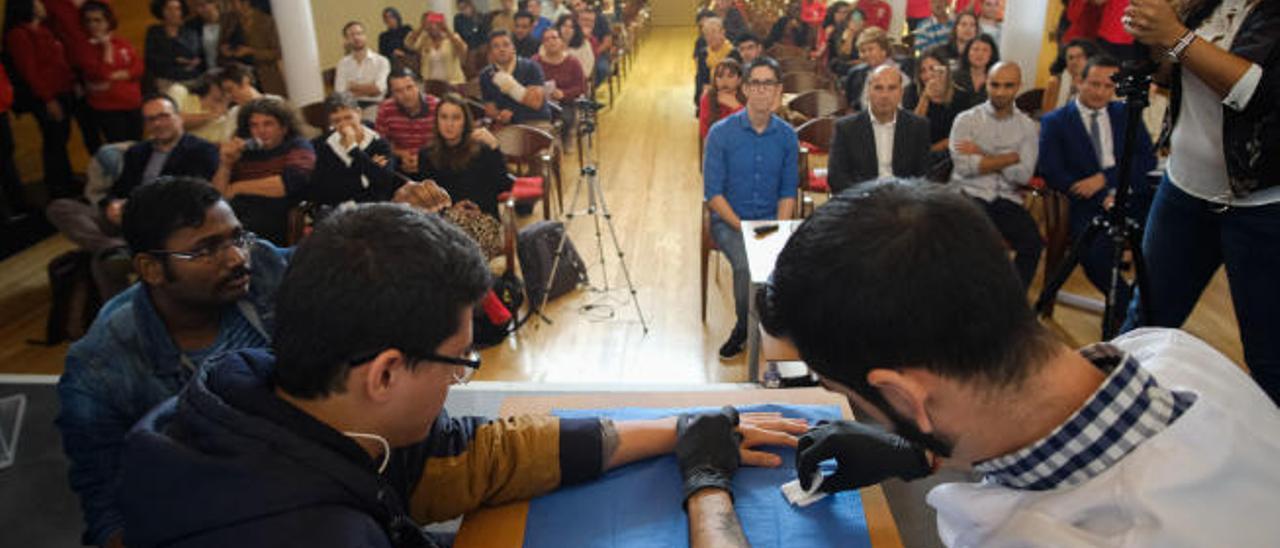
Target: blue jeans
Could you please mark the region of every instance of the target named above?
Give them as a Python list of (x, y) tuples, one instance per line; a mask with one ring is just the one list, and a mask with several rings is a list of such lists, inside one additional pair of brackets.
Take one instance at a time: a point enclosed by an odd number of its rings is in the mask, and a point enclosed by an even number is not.
[(1280, 402), (1280, 204), (1251, 207), (1232, 207), (1218, 213), (1220, 206), (1192, 196), (1177, 188), (1166, 178), (1158, 188), (1149, 213), (1143, 246), (1148, 272), (1149, 309), (1147, 317), (1138, 320), (1139, 297), (1132, 299), (1123, 331), (1142, 325), (1169, 327), (1181, 327), (1219, 266), (1225, 265), (1236, 316), (1239, 324), (1245, 359), (1255, 380), (1274, 401)]
[(749, 310), (750, 271), (743, 238), (741, 231), (732, 227), (727, 223), (717, 218), (713, 217), (711, 221), (711, 236), (720, 250), (730, 262), (733, 272), (733, 282), (736, 320), (734, 332), (745, 332)]

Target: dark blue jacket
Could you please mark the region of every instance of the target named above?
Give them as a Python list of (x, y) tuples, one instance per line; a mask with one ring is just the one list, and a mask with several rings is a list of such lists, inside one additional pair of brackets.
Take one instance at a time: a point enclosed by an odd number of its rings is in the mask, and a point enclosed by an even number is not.
[[(193, 135), (185, 133), (177, 143), (163, 165), (160, 174), (174, 176), (190, 176), (209, 181), (219, 166), (220, 158), (218, 146)], [(142, 176), (155, 145), (150, 140), (139, 142), (129, 147), (124, 154), (124, 168), (112, 187), (110, 197), (114, 199), (127, 199), (131, 191), (142, 183)]]
[[(549, 104), (545, 101), (540, 109), (534, 110), (503, 93), (493, 82), (493, 78), (497, 70), (496, 65), (490, 64), (481, 71), (479, 78), (483, 100), (488, 103), (494, 103), (499, 110), (508, 110), (512, 112), (513, 116), (510, 123), (515, 124), (523, 123), (533, 120), (550, 120), (551, 116)], [(518, 57), (512, 75), (519, 83), (527, 88), (544, 85), (544, 75), (540, 65), (526, 58)]]
[[(1039, 163), (1039, 172), (1049, 186), (1071, 197), (1070, 217), (1073, 235), (1082, 229), (1101, 209), (1102, 204), (1110, 189), (1115, 189), (1118, 182), (1120, 160), (1125, 155), (1124, 144), (1125, 129), (1127, 122), (1125, 104), (1113, 101), (1107, 108), (1112, 134), (1112, 140), (1116, 165), (1105, 171), (1107, 186), (1089, 199), (1081, 199), (1069, 192), (1072, 183), (1102, 171), (1076, 102), (1072, 100), (1064, 106), (1045, 115), (1041, 120)], [(1138, 188), (1145, 183), (1146, 175), (1155, 165), (1150, 136), (1144, 126), (1137, 131), (1137, 148), (1131, 162), (1131, 184)]]
[(276, 396), (271, 378), (276, 360), (267, 351), (245, 350), (213, 358), (176, 397), (168, 400), (142, 418), (130, 434), (123, 459), (121, 506), (125, 521), (125, 545), (132, 547), (350, 547), (435, 546), (435, 540), (422, 532), (418, 524), (451, 518), (485, 504), (495, 504), (535, 496), (562, 484), (581, 482), (599, 475), (603, 464), (601, 424), (595, 420), (518, 417), (495, 421), (477, 417), (451, 418), (441, 411), (424, 442), (393, 449), (385, 472), (378, 474), (379, 463), (351, 439)]
[[(69, 474), (70, 486), (79, 496), (86, 523), (83, 543), (99, 545), (124, 525), (117, 503), (121, 452), (127, 432), (147, 411), (179, 391), (198, 367), (186, 360), (172, 340), (145, 287), (138, 282), (106, 303), (85, 336), (71, 345), (57, 388), (61, 407), (56, 422), (61, 432), (63, 447), (70, 462)], [(252, 248), (250, 294), (237, 303), (245, 317), (269, 341), (274, 322), (274, 297), (284, 273), (289, 253), (261, 240)]]

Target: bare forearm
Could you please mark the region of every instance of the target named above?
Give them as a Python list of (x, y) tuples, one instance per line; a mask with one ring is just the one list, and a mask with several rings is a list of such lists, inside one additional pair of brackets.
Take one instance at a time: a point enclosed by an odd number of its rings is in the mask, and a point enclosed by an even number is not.
[(794, 214), (796, 200), (793, 198), (786, 198), (778, 201), (777, 212), (777, 220), (787, 220), (792, 218)]
[(943, 139), (931, 145), (930, 150), (932, 152), (937, 152), (941, 151), (948, 150), (950, 145), (950, 139)]
[(1225, 98), (1251, 65), (1249, 61), (1217, 47), (1203, 40), (1197, 39), (1185, 51), (1182, 60), (1182, 65), (1196, 75), (1217, 94), (1219, 98)]
[(690, 546), (694, 548), (713, 547), (749, 547), (737, 515), (733, 507), (732, 499), (728, 492), (720, 489), (703, 489), (690, 497), (687, 502), (687, 509), (689, 518)]
[(227, 193), (230, 181), (230, 168), (227, 161), (223, 160), (210, 181), (213, 187), (225, 196)]
[(606, 470), (611, 469), (637, 461), (669, 453), (674, 450), (676, 439), (675, 417), (653, 420), (615, 422), (619, 442), (618, 446), (605, 465)]

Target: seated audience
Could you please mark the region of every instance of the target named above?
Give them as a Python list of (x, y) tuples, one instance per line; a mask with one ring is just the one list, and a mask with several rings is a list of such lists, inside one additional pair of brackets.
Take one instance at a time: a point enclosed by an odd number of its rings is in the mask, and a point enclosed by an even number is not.
[(1030, 285), (1038, 264), (1043, 244), (1037, 225), (1023, 205), (1021, 190), (1034, 174), (1038, 151), (1038, 131), (1035, 122), (1015, 107), (1014, 100), (1021, 86), (1022, 75), (1018, 64), (1003, 62), (994, 65), (986, 80), (988, 97), (986, 101), (958, 115), (954, 123), (949, 144), (954, 166), (952, 183), (984, 209), (1014, 254), (1013, 262), (1025, 288)]
[(763, 46), (760, 40), (756, 35), (749, 33), (745, 33), (740, 35), (735, 45), (735, 48), (739, 55), (741, 64), (747, 65), (764, 54)]
[[(586, 37), (591, 45), (595, 62), (595, 67), (593, 71), (594, 85), (599, 85), (607, 79), (611, 70), (611, 57), (614, 47), (614, 38), (607, 24), (601, 25), (602, 19), (598, 18), (598, 13), (590, 8), (577, 12), (579, 24), (582, 29), (596, 28), (596, 31), (586, 32)], [(732, 44), (727, 45), (732, 51)]]
[(100, 133), (104, 143), (138, 140), (142, 134), (142, 123), (139, 112), (142, 97), (141, 80), (144, 70), (143, 59), (129, 42), (113, 33), (117, 26), (114, 14), (106, 3), (96, 0), (87, 0), (81, 8), (82, 23), (88, 38), (74, 54), (85, 83), (86, 101), (92, 112), (93, 122), (87, 131)]
[(145, 43), (145, 63), (147, 76), (156, 80), (155, 89), (167, 89), (172, 83), (187, 82), (199, 76), (206, 68), (203, 53), (202, 37), (200, 30), (186, 24), (190, 15), (188, 5), (183, 0), (151, 0), (151, 14), (162, 22), (147, 28)]
[(121, 234), (122, 217), (129, 196), (135, 188), (149, 184), (162, 177), (183, 175), (207, 181), (218, 168), (218, 148), (213, 144), (184, 132), (183, 121), (173, 100), (165, 95), (151, 95), (143, 102), (142, 113), (146, 126), (148, 139), (129, 146), (123, 156), (123, 168), (105, 198), (97, 204), (69, 198), (53, 200), (46, 209), (49, 221), (74, 243), (93, 254), (92, 271), (100, 295), (106, 300), (128, 287), (130, 271), (125, 267), (127, 255), (122, 253), (125, 243)]
[(857, 44), (865, 28), (862, 11), (854, 9), (849, 12), (846, 23), (835, 28), (833, 33), (828, 35), (826, 51), (828, 69), (834, 76), (847, 75), (851, 69), (857, 66), (860, 60)]
[(716, 123), (706, 137), (703, 161), (704, 198), (711, 212), (711, 235), (733, 267), (734, 293), (736, 322), (732, 332), (718, 352), (721, 357), (727, 359), (741, 353), (746, 337), (750, 278), (741, 225), (743, 220), (788, 219), (793, 215), (798, 184), (798, 141), (794, 130), (772, 112), (781, 95), (781, 70), (772, 58), (762, 57), (747, 67), (747, 79), (743, 85), (747, 100), (745, 109)]
[(281, 48), (275, 22), (272, 16), (254, 5), (252, 0), (229, 0), (228, 4), (230, 11), (222, 26), (223, 36), (220, 40), (220, 49), (224, 60), (237, 62), (252, 66), (261, 90), (268, 95), (285, 96), (286, 90), (280, 66), (281, 56)]
[[(723, 24), (719, 18), (708, 16), (702, 18), (700, 27), (702, 43), (701, 47), (695, 46), (695, 59), (697, 71), (695, 82), (695, 104), (700, 103), (706, 85), (711, 83), (713, 71), (724, 59), (732, 57), (740, 61), (740, 57), (734, 49), (732, 43), (725, 36)], [(602, 80), (597, 73), (596, 82)]]
[(513, 181), (508, 175), (505, 160), (496, 140), (488, 131), (474, 126), (469, 107), (460, 95), (450, 94), (443, 98), (436, 112), (435, 137), (430, 144), (419, 151), (418, 165), (422, 168), (416, 179), (430, 181), (448, 193), (454, 208), (468, 204), (497, 219), (499, 215), (498, 196), (511, 189)]
[(962, 57), (968, 46), (979, 34), (977, 16), (971, 11), (956, 11), (954, 25), (946, 49), (949, 59), (958, 62)]
[(531, 35), (536, 42), (540, 44), (545, 30), (552, 26), (553, 21), (543, 15), (542, 2), (539, 0), (521, 0), (518, 4), (519, 10), (527, 12), (531, 15), (533, 22), (533, 27), (531, 31)]
[(540, 45), (539, 40), (533, 36), (534, 17), (530, 12), (522, 11), (515, 14), (511, 37), (513, 42), (518, 56), (526, 58), (531, 58), (536, 54)]
[(70, 488), (79, 496), (86, 526), (82, 541), (86, 545), (120, 546), (125, 522), (120, 502), (121, 460), (126, 434), (145, 413), (183, 388), (208, 356), (235, 349), (267, 346), (271, 335), (274, 294), (285, 269), (285, 253), (248, 233), (216, 190), (200, 179), (166, 177), (135, 189), (124, 208), (122, 231), (140, 281), (107, 302), (85, 336), (71, 345), (57, 388), (60, 408), (56, 422), (69, 463)]
[(479, 78), (486, 115), (501, 124), (521, 124), (550, 125), (550, 109), (545, 100), (544, 87), (544, 76), (538, 64), (528, 59), (517, 57), (510, 34), (504, 31), (494, 31), (489, 42), (489, 46), (492, 62), (481, 71)]
[(214, 77), (223, 94), (232, 104), (228, 111), (228, 118), (230, 119), (229, 130), (219, 141), (224, 141), (234, 136), (241, 106), (260, 98), (268, 98), (283, 102), (284, 98), (277, 95), (261, 93), (255, 85), (253, 69), (246, 65), (233, 63), (215, 72)]
[[(1174, 329), (1145, 329), (1075, 351), (1036, 319), (1017, 277), (1009, 270), (999, 232), (967, 200), (933, 186), (882, 184), (839, 195), (822, 207), (791, 236), (779, 258), (761, 308), (761, 324), (771, 334), (791, 341), (827, 389), (847, 398), (860, 415), (877, 424), (839, 421), (819, 425), (801, 438), (796, 470), (802, 487), (810, 486), (823, 461), (835, 459), (836, 471), (826, 473), (819, 490), (830, 493), (866, 487), (894, 477), (909, 481), (945, 468), (961, 472), (928, 493), (942, 543), (948, 546), (1268, 546), (1280, 533), (1268, 510), (1280, 501), (1280, 473), (1273, 456), (1280, 448), (1280, 411), (1238, 366), (1196, 337)], [(734, 447), (720, 440), (720, 451)]]
[(371, 120), (376, 117), (378, 106), (386, 95), (386, 82), (391, 70), (391, 63), (387, 58), (376, 52), (371, 51), (368, 47), (364, 25), (357, 21), (352, 21), (343, 26), (344, 43), (347, 54), (338, 61), (335, 70), (334, 91), (338, 93), (348, 92), (356, 100), (363, 112), (365, 118)]
[(699, 137), (704, 140), (713, 124), (741, 110), (746, 103), (746, 96), (742, 88), (743, 78), (743, 64), (732, 58), (726, 58), (716, 66), (713, 85), (706, 88), (699, 106)]
[(487, 44), (489, 29), (483, 16), (477, 12), (473, 0), (458, 0), (456, 13), (453, 20), (453, 29), (460, 35), (470, 48), (478, 48)]
[(802, 8), (799, 0), (792, 0), (787, 6), (785, 14), (774, 22), (765, 40), (764, 46), (767, 50), (777, 44), (781, 44), (810, 50), (814, 45), (814, 28), (801, 18)]
[(422, 92), (417, 74), (405, 67), (393, 70), (388, 79), (388, 87), (391, 96), (383, 101), (379, 108), (375, 126), (377, 133), (389, 143), (401, 173), (414, 174), (419, 171), (417, 151), (429, 143), (434, 133), (434, 122), (438, 99)]
[(990, 36), (999, 44), (1002, 25), (1000, 17), (1002, 0), (981, 0), (981, 6), (977, 9), (980, 33)]
[(228, 114), (230, 100), (217, 83), (216, 79), (218, 68), (193, 81), (190, 88), (182, 84), (173, 84), (166, 93), (178, 106), (186, 131), (199, 138), (212, 142), (221, 141), (234, 132), (234, 122)]
[(315, 169), (303, 195), (309, 201), (323, 205), (338, 205), (348, 201), (361, 202), (390, 201), (403, 181), (394, 175), (396, 167), (390, 144), (362, 123), (360, 106), (353, 96), (346, 92), (335, 92), (325, 102), (330, 124), (327, 132), (314, 140), (312, 144), (316, 154)]
[[(816, 39), (816, 58), (829, 60), (839, 43), (839, 39), (836, 35), (843, 34), (843, 30), (848, 24), (854, 7), (843, 0), (837, 0), (827, 5)], [(856, 51), (852, 54), (856, 55)]]
[(71, 180), (71, 168), (67, 145), (69, 140), (75, 99), (73, 93), (75, 78), (69, 59), (67, 45), (52, 30), (43, 4), (36, 0), (10, 0), (6, 5), (5, 36), (5, 52), (12, 59), (13, 80), (25, 83), (32, 97), (30, 108), (39, 128), (41, 136), (41, 162), (46, 186), (52, 198), (70, 197), (76, 193)]
[[(594, 54), (590, 43), (586, 38), (577, 22), (576, 18), (572, 14), (561, 16), (556, 22), (555, 28), (559, 30), (560, 38), (565, 44), (566, 52), (577, 60), (582, 69), (585, 81), (592, 82), (592, 76), (595, 65), (594, 60)], [(545, 43), (542, 51), (545, 57)], [(584, 88), (584, 93), (590, 90)]]
[(1058, 57), (1050, 68), (1050, 77), (1046, 85), (1042, 101), (1042, 111), (1047, 112), (1061, 108), (1069, 103), (1077, 96), (1077, 83), (1082, 81), (1082, 72), (1089, 59), (1099, 52), (1097, 46), (1092, 41), (1085, 39), (1078, 39), (1070, 42), (1060, 50)]
[(911, 91), (922, 90), (915, 99), (914, 113), (928, 120), (930, 129), (929, 179), (938, 182), (949, 182), (952, 167), (950, 153), (950, 136), (956, 116), (975, 105), (975, 98), (957, 87), (952, 80), (950, 67), (945, 56), (945, 46), (938, 46), (925, 53), (919, 60), (919, 76)]
[(241, 106), (238, 113), (236, 137), (222, 143), (220, 149), (220, 165), (210, 181), (231, 205), (247, 229), (281, 246), (290, 244), (287, 230), (289, 209), (306, 191), (306, 186), (315, 165), (316, 156), (311, 144), (301, 135), (294, 111), (282, 101), (270, 98), (259, 98)]
[(690, 454), (714, 439), (704, 431), (713, 429), (738, 442), (716, 462), (777, 466), (778, 457), (752, 449), (759, 444), (795, 446), (791, 432), (804, 431), (805, 423), (768, 414), (737, 416), (736, 411), (641, 421), (525, 415), (500, 419), (448, 416), (443, 407), (451, 385), (466, 383), (481, 365), (479, 353), (472, 349), (471, 313), (490, 286), (490, 273), (474, 243), (439, 217), (394, 204), (364, 204), (334, 214), (298, 247), (278, 293), (273, 351), (247, 350), (223, 354), (195, 375), (187, 389), (143, 418), (127, 441), (121, 497), (128, 546), (296, 545), (301, 546), (439, 546), (421, 524), (451, 519), (478, 508), (528, 498), (593, 479), (627, 463), (668, 453), (679, 447), (687, 494), (712, 486), (727, 488), (723, 475), (699, 473), (708, 465)]
[(419, 29), (409, 34), (404, 43), (419, 56), (419, 75), (425, 80), (436, 80), (458, 85), (467, 82), (461, 66), (467, 57), (468, 45), (460, 35), (449, 30), (445, 25), (444, 15), (437, 12), (426, 12), (423, 17), (422, 23)]
[(885, 64), (874, 70), (867, 81), (868, 110), (839, 119), (837, 123), (830, 147), (828, 163), (828, 180), (832, 193), (837, 193), (855, 184), (876, 179), (922, 177), (926, 172), (929, 148), (929, 122), (901, 108), (903, 78), (898, 67)]
[[(1070, 234), (1073, 240), (1080, 238), (1092, 218), (1110, 208), (1120, 175), (1118, 165), (1125, 155), (1131, 158), (1129, 181), (1136, 192), (1129, 204), (1131, 215), (1137, 219), (1146, 219), (1144, 207), (1131, 207), (1141, 203), (1147, 173), (1155, 167), (1150, 138), (1144, 126), (1137, 128), (1136, 147), (1130, 154), (1125, 151), (1126, 108), (1123, 103), (1115, 102), (1115, 84), (1111, 78), (1120, 70), (1118, 62), (1102, 54), (1091, 59), (1082, 71), (1078, 96), (1063, 108), (1047, 113), (1041, 121), (1039, 170), (1048, 185), (1070, 198)], [(1089, 247), (1080, 254), (1080, 263), (1091, 283), (1105, 294), (1109, 291), (1114, 246), (1106, 232), (1100, 232)], [(1128, 283), (1122, 283), (1117, 304), (1123, 307), (1128, 303), (1131, 289)]]
[(204, 72), (219, 67), (220, 46), (222, 15), (220, 0), (196, 0), (194, 4), (197, 17), (192, 18), (187, 22), (187, 26), (196, 33), (199, 40)]
[(949, 0), (928, 0), (930, 8), (930, 16), (913, 29), (912, 33), (914, 42), (913, 47), (916, 54), (920, 55), (932, 48), (946, 44), (952, 32), (954, 24), (949, 12)]
[[(898, 67), (897, 62), (890, 57), (891, 50), (889, 38), (884, 32), (877, 27), (865, 29), (858, 37), (857, 46), (861, 63), (849, 70), (844, 80), (844, 90), (848, 104), (852, 110), (859, 111), (863, 110), (867, 103), (868, 93), (866, 83), (871, 73), (882, 66)], [(898, 74), (902, 77), (904, 86), (910, 83), (910, 78), (899, 70)]]
[(955, 83), (962, 90), (973, 95), (980, 101), (986, 99), (986, 88), (985, 81), (991, 67), (998, 63), (1000, 58), (998, 48), (994, 40), (988, 35), (983, 34), (971, 41), (964, 51), (955, 74)]
[(563, 122), (561, 139), (566, 139), (574, 126), (577, 112), (574, 102), (585, 94), (587, 90), (586, 77), (583, 68), (575, 57), (567, 51), (565, 41), (561, 38), (559, 29), (553, 27), (546, 30), (543, 34), (541, 52), (533, 57), (533, 61), (539, 65), (543, 72), (549, 92), (549, 99), (559, 104)]
[(408, 61), (413, 51), (407, 44), (407, 37), (414, 30), (412, 26), (404, 24), (402, 17), (398, 9), (391, 7), (385, 7), (382, 12), (382, 18), (386, 28), (378, 37), (379, 54), (391, 61), (394, 66), (402, 66)]

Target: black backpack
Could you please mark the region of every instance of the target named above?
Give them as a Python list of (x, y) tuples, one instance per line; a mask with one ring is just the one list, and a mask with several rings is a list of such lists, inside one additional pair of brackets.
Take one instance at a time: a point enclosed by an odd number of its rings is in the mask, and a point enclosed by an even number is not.
[(82, 250), (72, 250), (56, 257), (47, 265), (52, 297), (51, 307), (46, 327), (46, 337), (44, 341), (32, 341), (33, 343), (51, 346), (65, 341), (78, 339), (86, 333), (103, 303), (93, 279), (91, 269), (92, 253)]
[(555, 274), (555, 278), (548, 283), (557, 248), (565, 234), (563, 222), (543, 220), (533, 223), (518, 232), (518, 249), (520, 266), (526, 288), (530, 313), (536, 311), (543, 301), (543, 294), (546, 293), (548, 301), (574, 290), (577, 286), (588, 282), (586, 267), (571, 240), (565, 238), (564, 250)]

